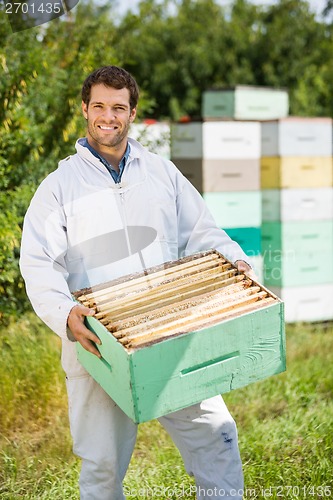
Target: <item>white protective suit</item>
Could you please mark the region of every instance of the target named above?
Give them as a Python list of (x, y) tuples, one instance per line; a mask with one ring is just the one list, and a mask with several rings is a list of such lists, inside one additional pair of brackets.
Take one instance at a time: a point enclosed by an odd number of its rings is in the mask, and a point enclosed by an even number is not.
[[(77, 153), (60, 162), (59, 167), (42, 182), (35, 194), (25, 217), (22, 240), (20, 265), (30, 300), (37, 314), (62, 340), (62, 365), (65, 370), (69, 401), (70, 425), (74, 443), (74, 451), (83, 459), (80, 483), (81, 500), (123, 500), (122, 482), (129, 463), (135, 442), (137, 426), (125, 415), (77, 361), (75, 343), (71, 341), (67, 323), (68, 314), (74, 305), (71, 292), (200, 251), (215, 248), (232, 261), (248, 259), (237, 243), (233, 242), (225, 232), (217, 227), (201, 196), (171, 162), (149, 152), (133, 139), (129, 139), (131, 150), (121, 181), (117, 185), (106, 168), (79, 140), (76, 145)], [(188, 473), (195, 476), (198, 499), (210, 498), (240, 499), (243, 485), (241, 463), (238, 449), (236, 425), (219, 395), (202, 403), (159, 419), (171, 436), (181, 453)]]

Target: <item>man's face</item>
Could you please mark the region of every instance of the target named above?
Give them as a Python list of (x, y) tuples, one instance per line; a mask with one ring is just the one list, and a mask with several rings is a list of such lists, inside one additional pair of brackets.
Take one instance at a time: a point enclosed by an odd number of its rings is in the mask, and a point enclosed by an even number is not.
[(96, 84), (91, 89), (90, 101), (88, 105), (82, 102), (82, 108), (83, 114), (87, 121), (87, 125), (88, 129), (87, 136), (90, 145), (100, 152), (106, 152), (126, 148), (128, 130), (136, 115), (136, 109), (130, 109), (129, 98), (129, 91), (127, 88), (119, 89), (108, 87), (102, 84)]

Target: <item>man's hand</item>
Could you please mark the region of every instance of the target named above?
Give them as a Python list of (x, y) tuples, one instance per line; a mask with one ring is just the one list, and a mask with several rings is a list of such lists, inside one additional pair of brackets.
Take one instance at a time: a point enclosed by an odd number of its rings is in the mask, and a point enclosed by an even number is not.
[(81, 344), (83, 348), (101, 358), (101, 354), (95, 346), (94, 343), (101, 345), (100, 339), (84, 325), (84, 320), (86, 316), (93, 316), (94, 310), (78, 304), (72, 308), (70, 312), (67, 320), (67, 324), (74, 338)]
[(239, 272), (243, 273), (251, 279), (255, 281), (258, 281), (258, 278), (253, 270), (250, 266), (249, 264), (242, 260), (237, 260), (235, 263), (236, 266)]

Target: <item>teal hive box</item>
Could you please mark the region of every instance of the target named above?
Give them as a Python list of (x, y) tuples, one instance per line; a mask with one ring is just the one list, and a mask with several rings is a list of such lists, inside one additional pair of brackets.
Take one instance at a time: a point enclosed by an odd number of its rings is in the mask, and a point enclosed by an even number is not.
[(239, 228), (224, 228), (225, 232), (230, 236), (230, 238), (237, 242), (245, 253), (250, 256), (259, 255), (261, 254), (261, 227), (241, 227)]
[[(199, 402), (204, 399), (236, 389), (284, 371), (286, 366), (283, 302), (262, 286), (254, 283), (260, 290), (261, 295), (266, 292), (269, 303), (240, 314), (232, 310), (226, 319), (222, 320), (218, 316), (208, 317), (203, 311), (201, 324), (194, 331), (186, 331), (190, 328), (183, 327), (175, 333), (159, 341), (148, 341), (139, 347), (126, 347), (95, 317), (87, 317), (87, 325), (103, 342), (98, 348), (103, 358), (98, 358), (84, 349), (77, 343), (78, 360), (126, 414), (135, 422), (139, 423), (159, 417)], [(211, 253), (221, 255), (213, 250), (148, 269), (141, 273), (110, 282), (106, 285), (132, 284), (137, 277), (149, 276), (151, 278), (154, 274)], [(73, 293), (76, 299), (88, 290)], [(220, 294), (220, 288), (215, 284), (215, 291)], [(196, 294), (197, 299), (201, 301), (202, 295)], [(229, 263), (233, 274), (235, 268)]]

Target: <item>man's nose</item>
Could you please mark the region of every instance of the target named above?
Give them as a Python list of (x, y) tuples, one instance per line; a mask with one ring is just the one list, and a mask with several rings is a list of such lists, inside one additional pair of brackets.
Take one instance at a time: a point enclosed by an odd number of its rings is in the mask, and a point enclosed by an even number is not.
[(106, 107), (104, 110), (103, 115), (106, 120), (110, 120), (111, 121), (115, 119), (116, 117), (116, 113), (114, 109)]

